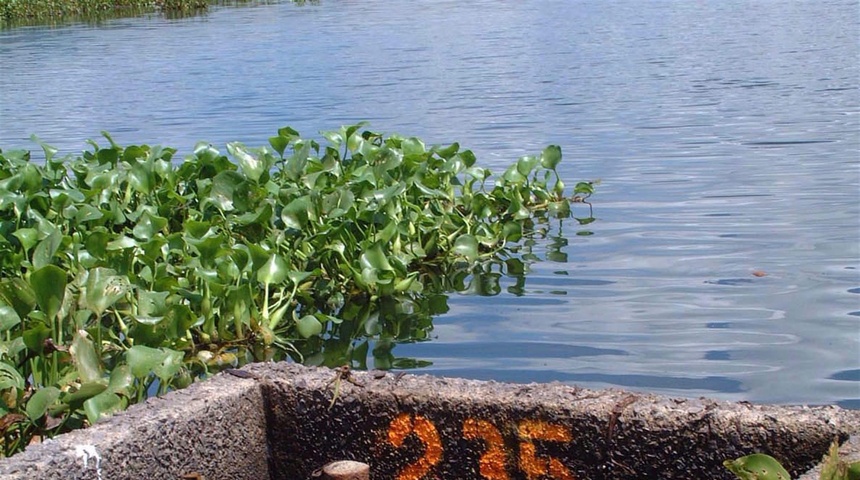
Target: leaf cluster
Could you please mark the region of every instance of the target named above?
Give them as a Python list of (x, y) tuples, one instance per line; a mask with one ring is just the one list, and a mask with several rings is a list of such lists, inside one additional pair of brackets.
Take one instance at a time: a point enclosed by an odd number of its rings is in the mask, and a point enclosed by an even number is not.
[(238, 142), (226, 144), (227, 155), (203, 142), (179, 163), (175, 149), (142, 145), (120, 146), (105, 132), (106, 146), (90, 141), (92, 149), (77, 157), (57, 158), (57, 150), (41, 141), (45, 164), (33, 163), (28, 151), (0, 151), (0, 430), (6, 455), (22, 448), (33, 435), (50, 435), (89, 424), (147, 396), (182, 387), (217, 370), (251, 361), (291, 358), (310, 363), (356, 362), (362, 368), (369, 350), (368, 337), (378, 338), (373, 353), (378, 368), (419, 366), (420, 362), (394, 359), (389, 351), (395, 342), (423, 340), (432, 327), (431, 316), (448, 310), (441, 292), (459, 282), (471, 268), (499, 258), (508, 247), (531, 235), (534, 216), (569, 217), (572, 203), (591, 195), (591, 183), (576, 186), (576, 198), (567, 198), (556, 168), (562, 158), (559, 146), (549, 146), (538, 156), (523, 157), (498, 179), (476, 164), (475, 154), (456, 145), (427, 147), (420, 139), (374, 133), (359, 124), (324, 133), (326, 144), (303, 138), (291, 128), (281, 128), (266, 147), (250, 148)]

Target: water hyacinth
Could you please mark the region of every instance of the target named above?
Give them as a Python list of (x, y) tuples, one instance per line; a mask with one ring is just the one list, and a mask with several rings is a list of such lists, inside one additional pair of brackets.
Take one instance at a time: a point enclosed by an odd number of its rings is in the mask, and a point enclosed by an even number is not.
[(105, 132), (106, 146), (90, 141), (92, 149), (77, 157), (58, 158), (56, 149), (41, 142), (46, 161), (37, 165), (26, 151), (0, 151), (0, 421), (5, 455), (23, 449), (34, 435), (50, 436), (92, 423), (147, 396), (182, 387), (213, 372), (252, 361), (291, 359), (307, 363), (364, 368), (370, 354), (376, 368), (420, 367), (421, 361), (395, 358), (390, 351), (397, 342), (426, 340), (434, 316), (447, 310), (445, 291), (463, 289), (466, 276), (480, 276), (493, 261), (521, 271), (506, 252), (534, 234), (539, 217), (569, 218), (573, 203), (588, 211), (580, 223), (592, 222), (588, 200), (594, 185), (581, 181), (568, 197), (556, 171), (562, 149), (552, 145), (538, 155), (521, 158), (498, 179), (477, 165), (475, 156), (457, 144), (427, 147), (420, 139), (374, 133), (360, 124), (322, 133), (327, 143), (303, 138), (293, 128), (281, 128), (266, 147), (250, 148), (235, 142), (227, 145), (227, 155), (207, 143), (200, 143), (180, 162), (173, 148), (143, 145), (119, 146)]

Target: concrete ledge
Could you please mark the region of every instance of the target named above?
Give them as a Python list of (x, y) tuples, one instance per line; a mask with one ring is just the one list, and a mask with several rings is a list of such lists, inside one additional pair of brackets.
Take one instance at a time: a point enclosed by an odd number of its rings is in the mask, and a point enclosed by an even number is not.
[[(779, 458), (795, 478), (817, 464), (835, 437), (843, 441), (860, 432), (860, 412), (831, 407), (782, 407), (672, 398), (614, 390), (587, 390), (559, 384), (507, 384), (377, 372), (340, 372), (281, 363), (247, 365), (245, 378), (225, 374), (156, 400), (152, 399), (87, 430), (70, 433), (0, 462), (0, 478), (19, 479), (141, 479), (307, 479), (330, 460), (356, 460), (370, 464), (373, 479), (610, 479), (657, 478), (666, 479), (733, 479), (721, 462), (757, 451)], [(340, 394), (331, 402), (338, 382)]]
[(193, 473), (209, 479), (241, 479), (256, 480), (269, 478), (265, 416), (261, 388), (255, 383), (221, 375), (160, 398), (152, 398), (89, 428), (62, 435), (51, 441), (32, 446), (22, 453), (0, 462), (0, 478), (9, 480), (64, 479), (84, 480), (145, 479), (149, 480), (194, 478)]

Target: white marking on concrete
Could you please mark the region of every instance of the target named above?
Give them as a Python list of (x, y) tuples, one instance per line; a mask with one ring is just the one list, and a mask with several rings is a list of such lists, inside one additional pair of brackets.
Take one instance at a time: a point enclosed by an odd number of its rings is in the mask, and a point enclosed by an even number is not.
[(98, 480), (102, 480), (100, 465), (101, 458), (94, 445), (79, 445), (75, 447), (75, 454), (77, 458), (83, 459), (84, 469), (88, 469), (89, 460), (90, 458), (94, 459), (95, 467)]

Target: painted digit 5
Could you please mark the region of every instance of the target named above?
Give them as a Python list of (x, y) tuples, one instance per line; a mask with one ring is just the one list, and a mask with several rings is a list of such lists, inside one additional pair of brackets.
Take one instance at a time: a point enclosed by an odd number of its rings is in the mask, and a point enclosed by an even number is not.
[(550, 457), (538, 457), (533, 440), (539, 440), (559, 442), (571, 442), (571, 434), (565, 427), (537, 420), (524, 420), (517, 426), (520, 439), (519, 460), (521, 470), (525, 473), (528, 480), (537, 480), (547, 475), (556, 480), (576, 480), (573, 475), (558, 459)]

